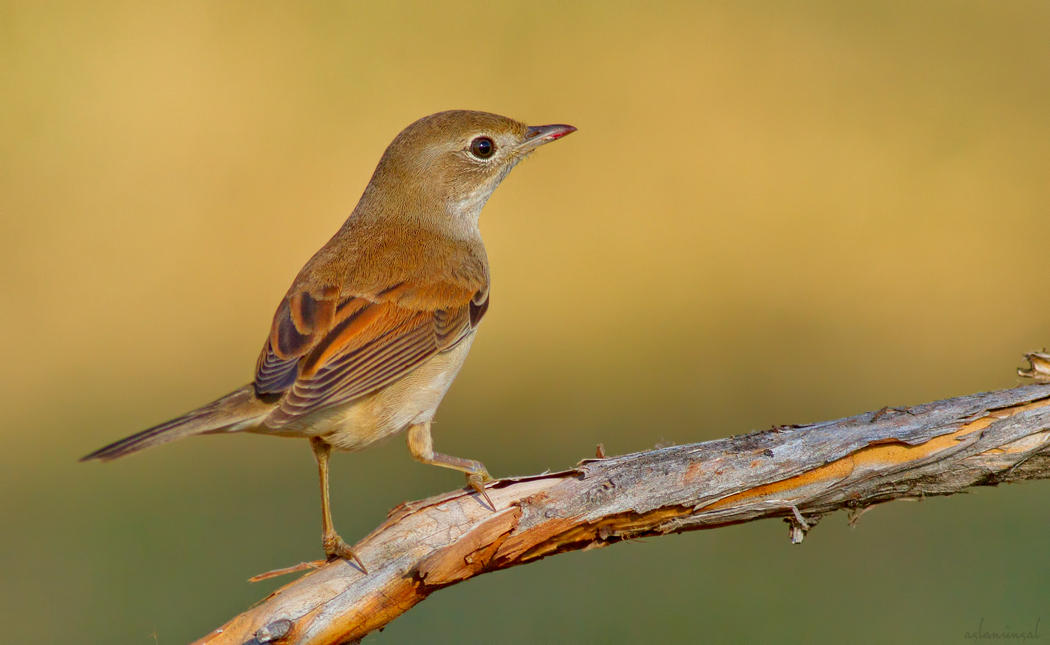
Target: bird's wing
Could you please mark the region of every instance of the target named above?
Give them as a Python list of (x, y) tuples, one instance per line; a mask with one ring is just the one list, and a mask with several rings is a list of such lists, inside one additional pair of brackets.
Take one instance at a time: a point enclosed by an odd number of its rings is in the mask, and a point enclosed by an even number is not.
[(373, 294), (338, 294), (334, 288), (315, 296), (303, 290), (289, 294), (278, 308), (269, 337), (257, 363), (255, 386), (258, 396), (281, 395), (280, 406), (267, 418), (266, 425), (275, 428), (322, 409), (348, 402), (377, 390), (401, 378), (434, 355), (452, 348), (477, 326), (488, 306), (488, 291), (485, 285), (439, 282), (415, 287), (399, 284)]

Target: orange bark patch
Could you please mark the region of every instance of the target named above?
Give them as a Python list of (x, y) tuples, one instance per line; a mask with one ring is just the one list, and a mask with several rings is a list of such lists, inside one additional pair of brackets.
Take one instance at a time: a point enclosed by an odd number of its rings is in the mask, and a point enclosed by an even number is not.
[(549, 520), (530, 530), (511, 535), (497, 550), (495, 557), (501, 560), (515, 560), (537, 545), (547, 541), (575, 527), (579, 521), (579, 516), (560, 518)]
[(706, 506), (701, 510), (713, 510), (733, 505), (747, 500), (765, 497), (786, 491), (792, 490), (831, 480), (838, 481), (848, 476), (853, 471), (853, 462), (850, 456), (846, 457), (791, 478), (759, 486), (727, 497)]
[(513, 507), (491, 519), (479, 524), (448, 547), (438, 550), (420, 562), (417, 570), (425, 583), (429, 585), (439, 585), (466, 579), (482, 571), (511, 531), (515, 528), (522, 515), (521, 508)]
[[(1049, 399), (989, 412), (987, 415), (963, 425), (958, 431), (936, 437), (918, 445), (910, 445), (900, 441), (884, 440), (860, 449), (838, 460), (788, 479), (759, 486), (724, 498), (704, 507), (703, 511), (727, 507), (745, 501), (767, 497), (827, 482), (838, 481), (848, 476), (857, 468), (899, 465), (925, 458), (954, 446), (966, 435), (986, 429), (993, 423), (1025, 411), (1050, 406)], [(687, 480), (693, 469), (686, 473)]]

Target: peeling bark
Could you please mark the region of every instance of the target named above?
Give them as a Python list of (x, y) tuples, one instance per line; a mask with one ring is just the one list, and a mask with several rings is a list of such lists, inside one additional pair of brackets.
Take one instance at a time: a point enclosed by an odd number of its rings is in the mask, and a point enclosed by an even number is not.
[(460, 490), (396, 507), (385, 522), (353, 548), (370, 568), (367, 576), (344, 560), (329, 563), (286, 586), (196, 643), (214, 645), (276, 643), (324, 645), (353, 642), (385, 625), (440, 588), (486, 572), (511, 567), (562, 552), (603, 547), (622, 540), (723, 526), (772, 517), (785, 518), (792, 542), (800, 542), (823, 515), (845, 508), (852, 525), (871, 504), (955, 493), (968, 487), (1050, 477), (1050, 384), (1038, 384), (902, 408), (889, 408), (840, 420), (801, 426), (784, 426), (732, 438), (583, 461), (570, 471), (500, 480), (488, 485), (495, 512), (470, 491)]

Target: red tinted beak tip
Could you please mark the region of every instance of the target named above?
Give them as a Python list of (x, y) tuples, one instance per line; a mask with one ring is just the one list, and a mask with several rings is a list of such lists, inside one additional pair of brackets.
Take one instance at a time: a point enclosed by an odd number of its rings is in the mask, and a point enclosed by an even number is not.
[(533, 146), (541, 145), (561, 138), (576, 131), (578, 129), (570, 125), (560, 124), (551, 124), (553, 125), (533, 126), (528, 128), (529, 134), (526, 145)]

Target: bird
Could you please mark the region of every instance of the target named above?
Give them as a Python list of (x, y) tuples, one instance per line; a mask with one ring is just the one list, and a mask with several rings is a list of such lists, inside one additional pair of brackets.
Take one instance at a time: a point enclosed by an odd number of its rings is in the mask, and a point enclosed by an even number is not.
[(421, 462), (464, 472), (469, 486), (495, 510), (484, 486), (493, 479), (481, 462), (435, 452), (430, 431), (435, 412), (461, 367), (490, 303), (490, 271), (479, 227), (480, 212), (499, 184), (518, 163), (543, 145), (577, 131), (567, 124), (529, 126), (507, 117), (481, 111), (451, 110), (423, 117), (402, 130), (387, 147), (355, 208), (335, 235), (304, 265), (278, 306), (256, 365), (252, 382), (196, 410), (103, 447), (80, 459), (107, 461), (193, 435), (242, 432), (308, 439), (317, 465), (321, 493), (322, 543), (327, 560), (351, 559), (366, 573), (364, 563), (334, 529), (329, 499), (328, 464), (332, 450), (357, 452), (404, 431), (411, 456)]

